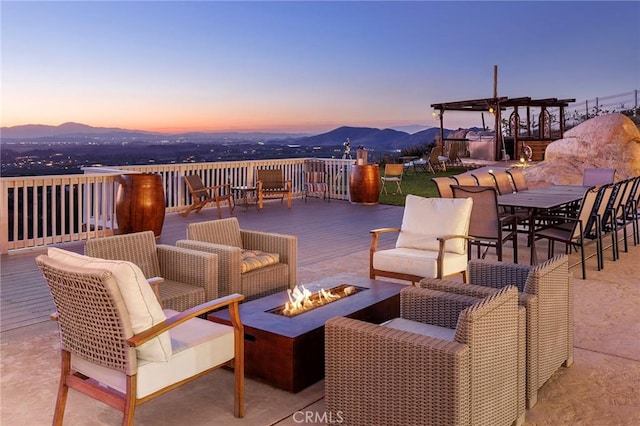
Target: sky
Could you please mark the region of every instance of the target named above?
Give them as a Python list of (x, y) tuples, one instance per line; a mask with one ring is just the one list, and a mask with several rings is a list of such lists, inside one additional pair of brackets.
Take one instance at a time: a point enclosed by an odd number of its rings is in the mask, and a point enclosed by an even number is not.
[[(4, 1), (0, 2), (1, 126), (32, 124), (58, 125), (70, 121), (96, 126), (167, 132), (200, 131), (253, 131), (324, 132), (343, 125), (382, 128), (412, 125), (439, 126), (432, 114), (432, 103), (493, 97), (494, 65), (498, 65), (498, 96), (586, 100), (640, 89), (640, 2), (408, 1), (271, 2), (165, 1)], [(480, 126), (480, 113), (446, 113), (445, 128)]]

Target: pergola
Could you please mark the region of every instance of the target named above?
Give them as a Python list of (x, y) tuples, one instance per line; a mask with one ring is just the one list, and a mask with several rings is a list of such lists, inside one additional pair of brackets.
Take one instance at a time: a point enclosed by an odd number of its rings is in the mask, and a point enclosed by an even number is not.
[[(440, 139), (444, 144), (444, 111), (490, 112), (494, 117), (494, 129), (495, 133), (494, 160), (500, 159), (504, 144), (503, 135), (501, 130), (502, 112), (509, 108), (513, 109), (508, 121), (509, 134), (513, 139), (515, 154), (519, 142), (526, 141), (534, 151), (534, 159), (543, 159), (545, 149), (547, 144), (552, 141), (551, 128), (551, 118), (548, 108), (555, 107), (559, 108), (560, 113), (559, 120), (559, 138), (563, 138), (564, 130), (564, 108), (576, 99), (559, 99), (555, 98), (533, 99), (529, 97), (510, 98), (506, 97), (487, 98), (431, 104), (431, 108), (438, 111), (440, 126)], [(540, 108), (538, 119), (538, 131), (536, 136), (532, 131), (533, 124), (531, 114), (532, 107)], [(526, 135), (521, 135), (520, 110), (521, 106), (526, 109)]]

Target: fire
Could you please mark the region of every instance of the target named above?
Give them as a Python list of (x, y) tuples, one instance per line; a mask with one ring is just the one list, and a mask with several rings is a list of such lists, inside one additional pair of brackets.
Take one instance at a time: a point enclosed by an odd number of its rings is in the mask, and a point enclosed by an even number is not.
[(288, 317), (294, 316), (307, 311), (332, 302), (341, 298), (357, 293), (359, 290), (357, 287), (343, 284), (328, 290), (321, 289), (314, 294), (302, 285), (297, 286), (292, 289), (287, 290), (289, 301), (280, 309), (275, 312)]

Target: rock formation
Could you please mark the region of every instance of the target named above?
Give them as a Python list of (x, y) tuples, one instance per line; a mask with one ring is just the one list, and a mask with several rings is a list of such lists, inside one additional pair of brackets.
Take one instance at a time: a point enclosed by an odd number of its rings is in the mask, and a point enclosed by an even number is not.
[(583, 169), (588, 168), (612, 168), (616, 170), (615, 177), (616, 181), (640, 175), (640, 131), (634, 122), (623, 114), (615, 113), (592, 118), (565, 132), (563, 139), (557, 140), (548, 145), (545, 154), (545, 160), (533, 166), (524, 169), (529, 188), (548, 186), (552, 184), (578, 185), (582, 183)]

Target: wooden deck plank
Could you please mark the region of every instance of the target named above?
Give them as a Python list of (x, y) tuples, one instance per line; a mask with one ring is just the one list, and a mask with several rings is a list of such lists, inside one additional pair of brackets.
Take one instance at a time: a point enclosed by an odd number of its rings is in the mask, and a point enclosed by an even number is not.
[[(386, 226), (400, 226), (403, 208), (385, 205), (366, 206), (335, 200), (329, 202), (318, 199), (310, 199), (306, 204), (300, 199), (295, 199), (291, 210), (278, 201), (267, 201), (262, 211), (252, 208), (245, 210), (239, 205), (232, 216), (238, 218), (241, 228), (270, 232), (298, 235), (298, 267), (306, 267), (350, 253), (367, 250), (370, 243), (369, 229)], [(0, 332), (47, 321), (54, 306), (47, 287), (35, 263), (36, 256), (47, 251), (44, 247), (15, 251), (0, 258)], [(186, 225), (190, 223), (217, 219), (216, 208), (207, 208), (198, 213), (192, 213), (186, 218), (177, 213), (167, 213), (159, 243), (174, 245), (177, 240), (186, 238)], [(84, 249), (84, 242), (72, 242), (54, 245), (67, 250), (82, 253)], [(228, 210), (223, 209), (223, 217), (229, 217)], [(365, 271), (369, 265), (357, 265)]]

